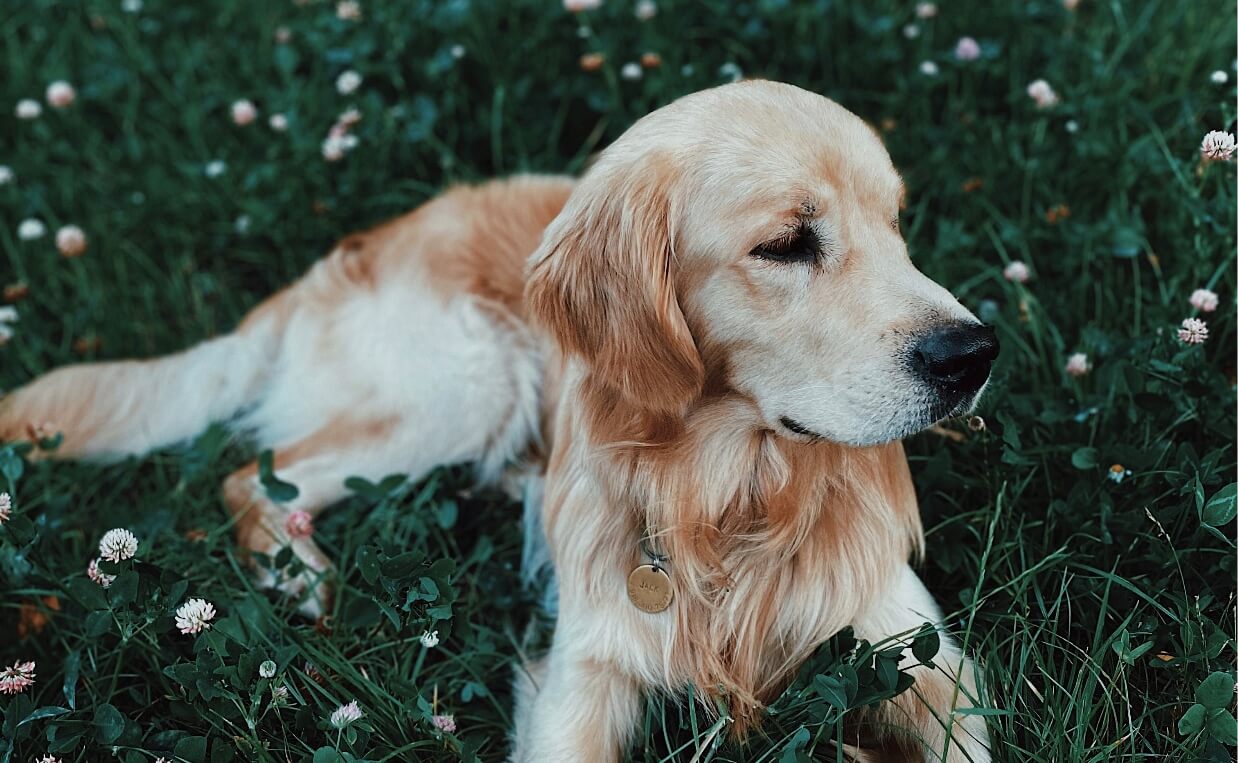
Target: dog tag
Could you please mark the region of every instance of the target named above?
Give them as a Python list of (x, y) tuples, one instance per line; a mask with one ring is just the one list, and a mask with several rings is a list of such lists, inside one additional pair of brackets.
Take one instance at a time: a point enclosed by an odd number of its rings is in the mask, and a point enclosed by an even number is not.
[(627, 590), (629, 598), (638, 609), (651, 614), (660, 613), (668, 608), (673, 598), (673, 593), (669, 576), (663, 569), (651, 564), (637, 566), (630, 574), (627, 581)]

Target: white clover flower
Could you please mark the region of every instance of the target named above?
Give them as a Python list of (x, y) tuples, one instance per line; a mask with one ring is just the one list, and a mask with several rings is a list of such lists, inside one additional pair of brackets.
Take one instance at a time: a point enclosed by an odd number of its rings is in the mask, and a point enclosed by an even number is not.
[(1017, 283), (1025, 283), (1030, 279), (1031, 275), (1029, 267), (1022, 261), (1017, 260), (1011, 262), (1003, 269), (1003, 276), (1008, 280)]
[(210, 622), (216, 615), (216, 611), (212, 604), (201, 598), (189, 599), (176, 610), (175, 621), (176, 625), (182, 634), (195, 634), (210, 628)]
[(362, 15), (362, 11), (360, 3), (353, 0), (343, 0), (336, 5), (336, 14), (339, 19), (349, 21), (356, 21), (361, 19)]
[(1211, 131), (1203, 137), (1200, 149), (1201, 157), (1206, 161), (1228, 161), (1233, 157), (1235, 150), (1235, 135), (1222, 131)]
[(735, 62), (726, 62), (719, 67), (719, 74), (725, 79), (732, 82), (739, 81), (743, 76), (742, 70)]
[(602, 0), (564, 0), (564, 7), (568, 12), (576, 13), (598, 9), (602, 4)]
[(935, 3), (929, 2), (921, 2), (916, 5), (915, 12), (916, 17), (922, 19), (934, 18), (938, 13), (938, 9)]
[(961, 61), (973, 61), (979, 59), (981, 55), (981, 48), (978, 42), (974, 38), (966, 36), (958, 39), (954, 53), (956, 58)]
[(1026, 92), (1035, 102), (1038, 108), (1043, 110), (1051, 108), (1059, 102), (1059, 97), (1048, 82), (1043, 79), (1037, 79), (1028, 85)]
[(1227, 73), (1223, 70), (1214, 70), (1210, 76), (1210, 81), (1214, 84), (1219, 85), (1223, 85), (1227, 83), (1229, 78)]
[(1079, 124), (1076, 120), (1072, 119), (1065, 122), (1064, 128), (1068, 133), (1073, 134), (1077, 133), (1079, 129)]
[(0, 186), (9, 185), (15, 178), (15, 174), (9, 166), (5, 165), (0, 165)]
[(212, 160), (205, 165), (204, 170), (204, 174), (209, 178), (216, 178), (222, 175), (226, 172), (227, 167), (226, 163), (221, 160)]
[(902, 33), (905, 38), (909, 40), (917, 39), (921, 33), (921, 29), (917, 24), (909, 23), (902, 28)]
[(99, 559), (92, 559), (89, 564), (87, 570), (88, 579), (105, 589), (110, 587), (111, 584), (115, 582), (117, 576), (101, 572), (99, 568), (98, 563)]
[(349, 95), (356, 91), (362, 83), (363, 79), (361, 75), (353, 70), (346, 70), (337, 77), (335, 85), (338, 93), (342, 95)]
[(35, 672), (36, 664), (32, 661), (25, 662), (15, 662), (11, 667), (0, 670), (0, 694), (16, 694), (24, 691), (35, 683)]
[(363, 713), (357, 702), (354, 700), (346, 704), (339, 706), (331, 715), (329, 720), (331, 725), (337, 729), (342, 729), (363, 717)]
[(431, 716), (431, 722), (433, 726), (441, 731), (448, 733), (455, 733), (457, 729), (457, 725), (453, 715), (448, 714), (436, 715)]
[(32, 241), (42, 238), (46, 233), (46, 227), (42, 221), (34, 218), (30, 218), (20, 222), (17, 232), (18, 238), (23, 241)]
[(1207, 340), (1209, 331), (1205, 322), (1199, 319), (1193, 318), (1187, 318), (1181, 323), (1181, 327), (1177, 332), (1179, 340), (1186, 344), (1202, 344)]
[(17, 104), (15, 110), (16, 117), (23, 120), (33, 120), (39, 118), (42, 113), (42, 108), (38, 101), (31, 99), (22, 99)]
[(1197, 289), (1190, 295), (1189, 302), (1195, 308), (1203, 312), (1212, 312), (1216, 310), (1219, 304), (1219, 298), (1217, 294), (1209, 289)]
[(253, 102), (247, 99), (240, 99), (232, 103), (230, 110), (231, 118), (234, 124), (241, 126), (245, 126), (253, 122), (258, 117), (258, 111)]
[(436, 629), (435, 631), (425, 631), (420, 637), (420, 641), (423, 647), (428, 648), (436, 647), (440, 643), (439, 633)]
[(259, 673), (260, 677), (269, 679), (275, 675), (277, 667), (276, 663), (271, 660), (264, 660), (259, 667)]
[(124, 12), (134, 14), (139, 13), (143, 7), (143, 0), (122, 0), (121, 7)]
[(102, 559), (115, 563), (130, 559), (135, 555), (138, 547), (138, 540), (134, 534), (127, 529), (115, 528), (104, 534), (99, 543), (99, 551)]
[(322, 155), (327, 161), (332, 162), (338, 161), (345, 156), (346, 150), (344, 136), (340, 135), (330, 135), (324, 141), (321, 148)]
[(1067, 374), (1076, 378), (1084, 376), (1091, 370), (1091, 366), (1088, 356), (1083, 353), (1073, 353), (1068, 359), (1064, 369)]
[(639, 0), (636, 5), (635, 10), (635, 17), (640, 21), (649, 21), (657, 15), (658, 9), (654, 0)]
[(1, 524), (11, 518), (12, 502), (10, 494), (6, 492), (0, 493), (0, 524)]
[(921, 63), (918, 70), (925, 76), (933, 77), (939, 75), (939, 68), (937, 64), (929, 59)]
[(271, 114), (268, 120), (268, 124), (271, 129), (277, 132), (283, 132), (287, 130), (288, 126), (287, 116), (281, 113)]
[(458, 60), (462, 59), (466, 54), (466, 50), (464, 46), (460, 44), (454, 44), (449, 49), (449, 53), (453, 59)]
[(45, 95), (48, 104), (55, 108), (61, 109), (72, 105), (76, 98), (76, 93), (72, 85), (65, 81), (55, 81), (50, 84), (47, 89)]
[(633, 81), (640, 80), (643, 76), (643, 71), (640, 65), (635, 62), (628, 62), (623, 65), (620, 72), (620, 76), (626, 80)]
[(58, 230), (55, 237), (56, 246), (62, 256), (68, 258), (80, 256), (85, 253), (88, 244), (86, 235), (82, 229), (75, 225), (65, 225)]

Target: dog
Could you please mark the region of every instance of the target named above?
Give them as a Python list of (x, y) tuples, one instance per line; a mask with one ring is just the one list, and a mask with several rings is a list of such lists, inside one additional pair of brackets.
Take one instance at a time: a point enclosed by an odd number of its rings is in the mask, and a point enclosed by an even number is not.
[[(557, 623), (549, 653), (520, 672), (512, 760), (530, 762), (619, 760), (638, 724), (643, 690), (676, 692), (691, 684), (710, 701), (724, 699), (740, 736), (816, 647), (849, 624), (862, 639), (909, 638), (925, 620), (940, 624), (942, 614), (908, 562), (924, 545), (916, 498), (900, 439), (975, 406), (999, 348), (993, 331), (912, 265), (897, 225), (904, 185), (876, 133), (855, 115), (820, 95), (770, 81), (744, 81), (688, 95), (643, 117), (600, 155), (582, 178), (523, 176), (450, 190), (403, 217), (344, 239), (302, 278), (253, 309), (234, 332), (163, 359), (73, 365), (45, 375), (0, 401), (0, 437), (23, 439), (32, 426), (63, 434), (51, 457), (111, 461), (189, 439), (214, 421), (228, 421), (274, 452), (274, 471), (300, 493), (282, 505), (265, 495), (255, 462), (227, 477), (222, 490), (242, 549), (272, 555), (289, 544), (307, 568), (296, 578), (265, 581), (299, 597), (311, 616), (327, 603), (330, 562), (310, 538), (289, 538), (284, 525), (290, 511), (317, 513), (345, 496), (347, 476), (377, 479), (398, 470), (417, 480), (439, 464), (476, 461), (482, 481), (497, 482), (515, 464), (531, 465), (541, 488), (541, 527), (559, 583)], [(914, 666), (915, 687), (865, 715), (878, 740), (927, 760), (990, 760), (983, 716), (959, 711), (980, 702), (973, 666), (945, 634), (934, 666)]]

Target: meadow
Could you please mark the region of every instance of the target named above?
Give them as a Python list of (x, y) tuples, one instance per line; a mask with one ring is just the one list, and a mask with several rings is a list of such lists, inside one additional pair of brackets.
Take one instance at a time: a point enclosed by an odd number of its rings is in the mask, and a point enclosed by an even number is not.
[[(525, 171), (574, 173), (636, 118), (679, 95), (747, 76), (785, 80), (834, 98), (877, 127), (909, 187), (901, 223), (914, 262), (998, 330), (1003, 350), (976, 419), (951, 421), (907, 441), (930, 549), (919, 569), (961, 644), (981, 662), (996, 761), (1231, 761), (1235, 742), (1235, 165), (1232, 157), (1235, 122), (1235, 6), (1218, 0), (944, 0), (938, 5), (888, 0), (679, 0), (580, 2), (533, 1), (29, 0), (0, 5), (0, 390), (13, 388), (61, 363), (165, 354), (233, 327), (245, 310), (299, 274), (343, 236), (412, 208), (451, 183)], [(520, 508), (500, 493), (474, 489), (466, 466), (441, 470), (424, 481), (353, 482), (354, 496), (316, 521), (316, 538), (338, 563), (342, 589), (332, 616), (317, 624), (297, 617), (292, 603), (255, 589), (235, 546), (217, 486), (253, 449), (217, 427), (189, 444), (113, 466), (24, 461), (28, 443), (0, 443), (0, 600), (0, 761), (502, 761), (511, 724), (510, 665), (545, 637), (535, 595), (520, 585)], [(896, 658), (843, 632), (818, 652), (743, 746), (697, 704), (650, 697), (632, 761), (835, 761), (835, 741), (855, 708), (907, 687)], [(87, 569), (110, 528), (133, 532), (137, 556)], [(175, 613), (193, 597), (214, 605), (210, 629), (182, 634)]]

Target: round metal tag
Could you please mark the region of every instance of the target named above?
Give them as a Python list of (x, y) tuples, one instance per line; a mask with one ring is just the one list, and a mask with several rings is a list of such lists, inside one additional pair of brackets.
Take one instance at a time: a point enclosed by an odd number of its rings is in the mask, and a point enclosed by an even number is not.
[(644, 564), (634, 569), (630, 574), (627, 581), (627, 593), (632, 603), (642, 611), (653, 614), (660, 613), (668, 608), (673, 598), (673, 592), (669, 576), (663, 569), (651, 564)]

